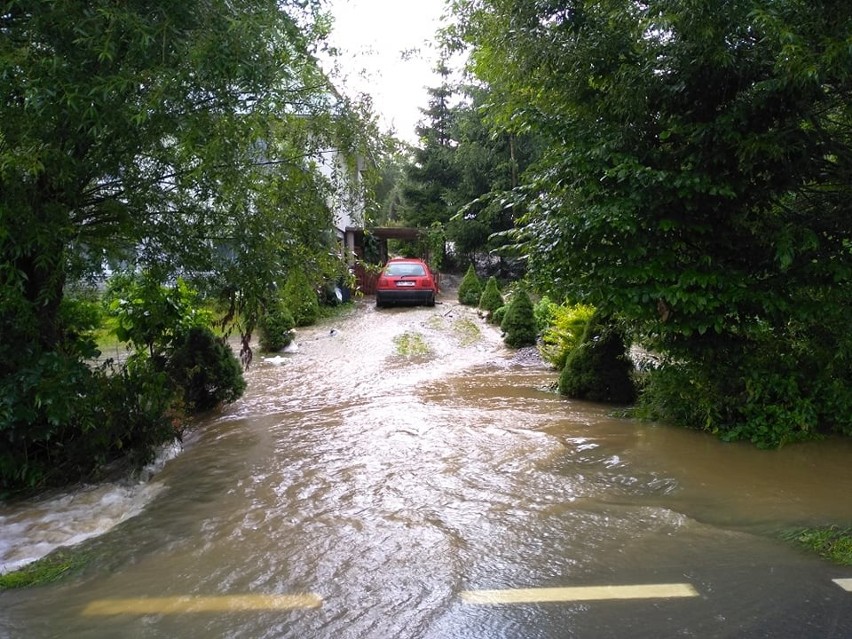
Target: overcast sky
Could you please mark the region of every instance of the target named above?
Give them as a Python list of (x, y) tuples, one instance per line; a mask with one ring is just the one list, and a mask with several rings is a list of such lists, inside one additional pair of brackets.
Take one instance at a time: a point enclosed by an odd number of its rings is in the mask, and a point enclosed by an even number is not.
[(440, 24), (440, 19), (444, 6), (444, 0), (328, 0), (328, 5), (335, 19), (334, 30), (330, 39), (332, 44), (344, 52), (337, 61), (345, 75), (336, 79), (337, 88), (346, 94), (369, 93), (373, 98), (375, 111), (379, 114), (385, 131), (393, 128), (399, 138), (412, 143), (416, 142), (415, 126), (422, 116), (419, 109), (426, 108), (428, 100), (427, 87), (436, 87), (439, 81), (432, 72), (437, 52), (434, 46), (434, 35)]

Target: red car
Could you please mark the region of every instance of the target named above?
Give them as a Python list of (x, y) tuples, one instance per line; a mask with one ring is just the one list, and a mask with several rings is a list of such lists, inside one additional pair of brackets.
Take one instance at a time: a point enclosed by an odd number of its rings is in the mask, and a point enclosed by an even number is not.
[(428, 306), (434, 306), (438, 289), (437, 281), (426, 263), (420, 259), (410, 258), (393, 258), (387, 262), (377, 282), (376, 291), (376, 306), (380, 307), (385, 305), (397, 303), (405, 303), (424, 304)]

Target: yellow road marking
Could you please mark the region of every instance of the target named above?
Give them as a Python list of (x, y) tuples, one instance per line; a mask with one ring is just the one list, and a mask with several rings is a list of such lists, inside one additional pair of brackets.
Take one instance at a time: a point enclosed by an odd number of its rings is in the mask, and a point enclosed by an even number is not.
[(502, 604), (581, 601), (627, 599), (676, 598), (700, 596), (691, 584), (653, 584), (648, 585), (599, 586), (497, 590), (463, 591), (460, 596), (465, 604)]
[(843, 578), (841, 579), (834, 579), (833, 581), (842, 588), (847, 591), (852, 592), (852, 578)]
[(309, 593), (290, 595), (243, 595), (221, 596), (202, 596), (198, 597), (186, 596), (143, 598), (111, 599), (97, 600), (90, 603), (83, 611), (83, 616), (98, 616), (128, 614), (167, 614), (213, 612), (231, 612), (265, 610), (286, 610), (298, 608), (316, 608), (322, 606), (322, 599), (319, 595)]

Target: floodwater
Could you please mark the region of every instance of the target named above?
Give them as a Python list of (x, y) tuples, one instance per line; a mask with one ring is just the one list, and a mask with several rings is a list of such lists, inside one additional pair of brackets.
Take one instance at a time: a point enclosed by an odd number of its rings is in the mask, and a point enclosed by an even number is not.
[(256, 353), (245, 398), (203, 423), (179, 455), (167, 457), (149, 482), (96, 488), (42, 502), (0, 509), (0, 559), (8, 567), (63, 541), (81, 544), (93, 559), (83, 572), (57, 584), (0, 593), (0, 638), (105, 637), (433, 638), (810, 637), (826, 639), (852, 637), (852, 592), (846, 591), (852, 571), (811, 556), (778, 539), (781, 532), (804, 525), (852, 525), (852, 441), (826, 441), (767, 451), (721, 442), (700, 433), (611, 417), (607, 407), (567, 400), (548, 390), (557, 376), (529, 352), (504, 349), (498, 333), (448, 294), (435, 308), (376, 309), (364, 300), (348, 315), (299, 332), (297, 352), (269, 358)]

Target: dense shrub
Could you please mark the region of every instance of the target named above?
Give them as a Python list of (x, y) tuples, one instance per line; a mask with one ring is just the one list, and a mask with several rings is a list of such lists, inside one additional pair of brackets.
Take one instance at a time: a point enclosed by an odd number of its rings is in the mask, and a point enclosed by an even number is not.
[(141, 358), (129, 361), (128, 365), (117, 370), (109, 362), (98, 369), (57, 353), (45, 353), (17, 375), (5, 379), (0, 386), (0, 430), (7, 442), (0, 448), (0, 493), (57, 485), (94, 478), (105, 465), (119, 458), (126, 459), (135, 464), (149, 461), (154, 448), (177, 435), (169, 410), (175, 399), (174, 390), (165, 372), (156, 372)]
[(501, 323), (501, 329), (505, 333), (504, 342), (509, 346), (514, 348), (535, 345), (537, 334), (534, 315), (533, 305), (527, 292), (521, 288), (512, 298)]
[(773, 333), (769, 332), (760, 339), (744, 340), (735, 347), (718, 344), (700, 359), (667, 359), (656, 369), (651, 370), (640, 400), (640, 412), (649, 417), (711, 432), (726, 440), (747, 440), (762, 448), (775, 448), (786, 444), (815, 438), (824, 433), (852, 434), (852, 390), (848, 382), (850, 374), (847, 352), (842, 346), (832, 342), (820, 343), (812, 333), (789, 349), (789, 341), (772, 339)]
[(545, 295), (538, 300), (534, 305), (534, 316), (536, 324), (536, 329), (538, 334), (542, 334), (553, 324), (555, 315), (559, 305), (552, 301), (549, 297)]
[(565, 304), (558, 305), (551, 303), (548, 308), (548, 324), (543, 331), (539, 350), (543, 358), (560, 371), (563, 370), (568, 356), (580, 341), (588, 324), (594, 312), (594, 307), (580, 304), (573, 305)]
[(259, 344), (262, 351), (269, 352), (278, 352), (292, 342), (292, 333), (295, 323), (293, 316), (280, 300), (271, 301), (258, 321), (259, 337)]
[(623, 331), (612, 319), (604, 317), (596, 312), (590, 320), (580, 342), (569, 354), (559, 380), (559, 392), (571, 398), (610, 403), (625, 404), (634, 401), (636, 392), (631, 373), (633, 366), (627, 352), (627, 346)]
[(461, 282), (458, 291), (458, 299), (461, 304), (469, 306), (478, 306), (483, 290), (483, 286), (481, 281), (477, 275), (473, 264), (471, 264)]
[(221, 339), (217, 338), (210, 329), (203, 327), (193, 327), (177, 340), (174, 348), (168, 358), (166, 366), (170, 379), (182, 391), (184, 405), (189, 413), (195, 413), (211, 409), (222, 403), (230, 403), (237, 400), (243, 393), (246, 387), (241, 367), (231, 348)]
[(498, 326), (502, 326), (506, 313), (508, 310), (508, 305), (504, 305), (497, 309), (493, 314), (491, 320), (492, 323)]
[(313, 324), (317, 321), (320, 311), (318, 296), (307, 276), (302, 271), (294, 271), (289, 275), (283, 291), (282, 300), (287, 309), (291, 312), (296, 326), (308, 326)]
[(117, 335), (134, 349), (121, 367), (108, 362), (96, 368), (92, 362), (97, 353), (90, 331), (97, 319), (97, 308), (68, 299), (60, 313), (67, 327), (56, 350), (34, 354), (26, 365), (0, 379), (0, 434), (6, 443), (0, 447), (0, 493), (98, 478), (101, 470), (118, 459), (136, 465), (148, 461), (158, 446), (180, 435), (186, 414), (209, 409), (221, 402), (234, 401), (246, 388), (240, 367), (230, 349), (202, 324), (208, 315), (196, 307), (196, 294), (182, 282), (173, 287), (164, 287), (148, 274), (119, 277), (108, 293), (108, 306), (116, 324)]
[(479, 308), (485, 312), (489, 321), (494, 322), (494, 313), (504, 305), (504, 300), (501, 294), (496, 278), (492, 275), (488, 280), (479, 301)]

